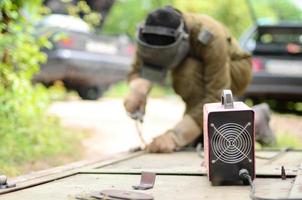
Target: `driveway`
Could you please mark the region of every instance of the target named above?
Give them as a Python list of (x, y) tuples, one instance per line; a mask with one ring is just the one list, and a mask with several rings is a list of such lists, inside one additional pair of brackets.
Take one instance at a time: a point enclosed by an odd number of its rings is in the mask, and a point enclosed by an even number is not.
[[(54, 103), (50, 108), (49, 112), (53, 115), (60, 117), (64, 126), (82, 129), (88, 129), (92, 134), (83, 141), (83, 145), (86, 152), (84, 154), (86, 158), (93, 158), (97, 156), (108, 155), (128, 150), (131, 148), (139, 146), (140, 142), (135, 126), (135, 122), (127, 116), (123, 106), (123, 99), (115, 99), (103, 98), (97, 101), (85, 101), (78, 99), (76, 99)], [(149, 99), (147, 104), (145, 120), (143, 127), (143, 132), (145, 140), (150, 142), (152, 138), (162, 133), (166, 130), (170, 128), (181, 119), (184, 109), (184, 105), (180, 99), (175, 97), (167, 99)], [(277, 114), (273, 113), (271, 121), (271, 127), (277, 134), (288, 133), (295, 135), (302, 140), (302, 116)]]

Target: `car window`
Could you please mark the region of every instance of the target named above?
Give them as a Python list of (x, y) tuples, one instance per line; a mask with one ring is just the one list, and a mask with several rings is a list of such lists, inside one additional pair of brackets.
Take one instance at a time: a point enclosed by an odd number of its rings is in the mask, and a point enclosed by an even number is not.
[(83, 32), (87, 33), (92, 31), (91, 30), (89, 26), (86, 22), (79, 18), (67, 15), (59, 14), (52, 14), (47, 16), (37, 25), (42, 26), (53, 27), (65, 29), (79, 32)]
[(258, 36), (257, 41), (266, 44), (272, 43), (281, 44), (294, 43), (298, 44), (302, 44), (302, 30), (301, 28), (301, 33), (289, 33), (267, 32), (263, 33)]
[(301, 55), (302, 41), (302, 25), (297, 25), (290, 24), (286, 25), (259, 26), (254, 35), (251, 36), (245, 45), (247, 49), (255, 54), (255, 55), (264, 53), (286, 55), (291, 54), (297, 56)]

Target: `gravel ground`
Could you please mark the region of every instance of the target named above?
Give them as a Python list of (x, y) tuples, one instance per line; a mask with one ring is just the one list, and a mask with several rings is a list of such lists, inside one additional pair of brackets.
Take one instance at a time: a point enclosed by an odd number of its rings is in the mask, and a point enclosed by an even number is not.
[[(123, 99), (111, 99), (103, 98), (98, 101), (83, 101), (79, 99), (76, 99), (54, 103), (49, 110), (50, 114), (60, 117), (64, 126), (83, 129), (90, 130), (91, 134), (83, 142), (85, 158), (93, 158), (97, 156), (108, 155), (127, 150), (140, 145), (140, 141), (135, 128), (135, 122), (128, 117), (123, 107)], [(169, 99), (149, 99), (146, 111), (145, 121), (143, 125), (143, 131), (145, 140), (150, 142), (152, 138), (162, 133), (167, 129), (170, 128), (181, 119), (182, 114), (184, 110), (184, 105), (180, 99), (176, 98)], [(273, 113), (271, 120), (271, 128), (278, 134), (287, 133), (297, 135), (302, 142), (302, 116), (298, 116), (289, 114), (277, 114)]]
[(276, 134), (289, 134), (297, 136), (302, 143), (302, 116), (300, 116), (292, 114), (283, 114), (273, 113), (272, 116), (270, 124), (272, 129), (273, 129)]

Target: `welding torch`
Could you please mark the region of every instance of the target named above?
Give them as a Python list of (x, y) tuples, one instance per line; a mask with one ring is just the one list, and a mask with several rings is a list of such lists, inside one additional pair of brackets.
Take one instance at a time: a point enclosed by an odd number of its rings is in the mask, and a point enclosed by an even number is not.
[(138, 110), (133, 113), (128, 113), (129, 116), (134, 120), (135, 120), (135, 124), (138, 136), (139, 136), (141, 143), (141, 149), (144, 149), (147, 145), (147, 144), (143, 137), (142, 128), (144, 113), (144, 111), (140, 110)]

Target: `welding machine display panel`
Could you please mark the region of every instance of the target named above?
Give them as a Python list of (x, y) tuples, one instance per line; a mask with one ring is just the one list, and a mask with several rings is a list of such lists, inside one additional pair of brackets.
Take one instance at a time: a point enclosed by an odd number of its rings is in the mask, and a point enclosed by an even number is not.
[(235, 181), (240, 180), (238, 173), (240, 169), (245, 168), (253, 175), (254, 171), (254, 111), (237, 111), (235, 112), (215, 112), (209, 113), (208, 120), (208, 138), (207, 138), (209, 154), (208, 153), (209, 176), (210, 180), (215, 182), (224, 181)]

